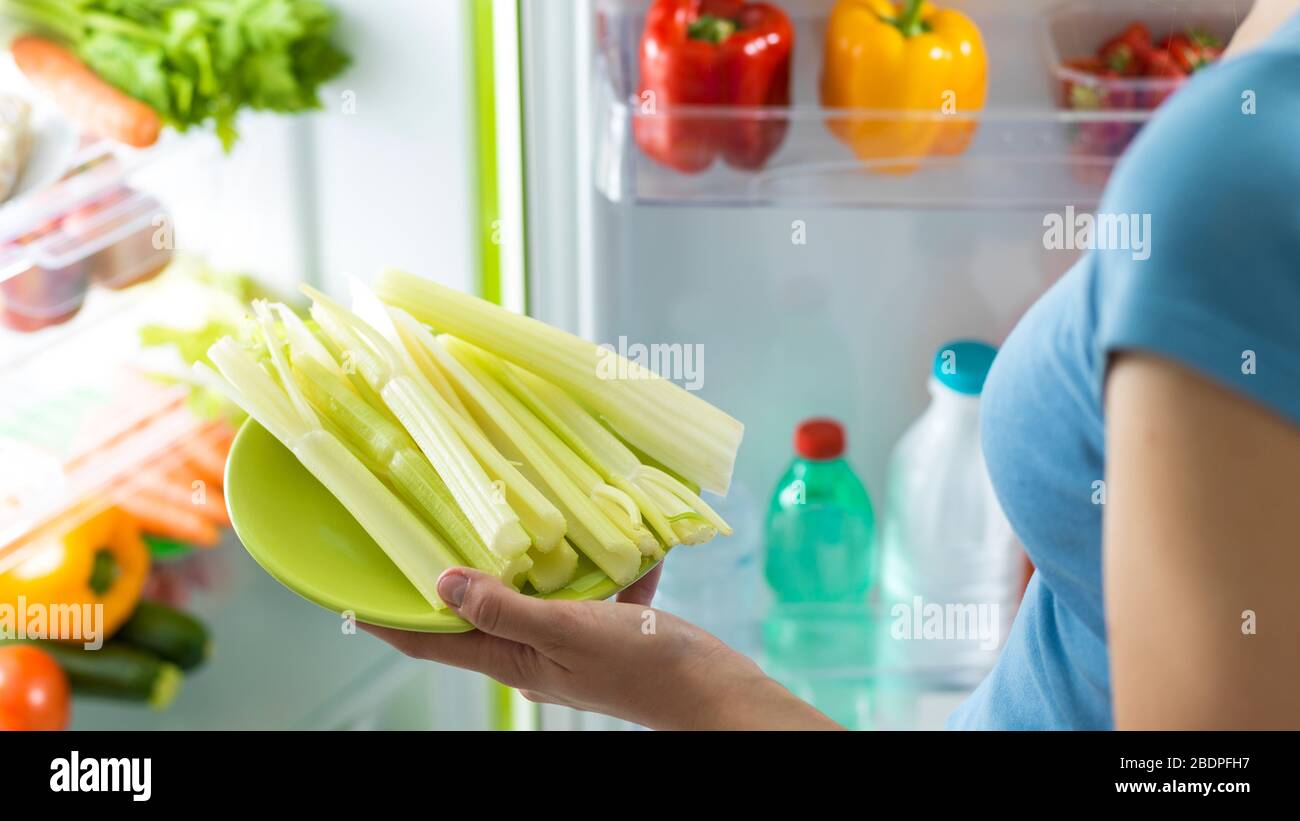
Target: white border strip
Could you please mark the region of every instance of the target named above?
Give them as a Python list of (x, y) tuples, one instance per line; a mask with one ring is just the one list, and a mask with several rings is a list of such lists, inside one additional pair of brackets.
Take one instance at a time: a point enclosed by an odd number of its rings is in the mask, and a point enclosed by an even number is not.
[(501, 292), (504, 307), (522, 313), (526, 307), (525, 224), (523, 142), (521, 103), (518, 6), (516, 0), (493, 0), (494, 69), (498, 195), (500, 225), (494, 229), (499, 231), (501, 254)]

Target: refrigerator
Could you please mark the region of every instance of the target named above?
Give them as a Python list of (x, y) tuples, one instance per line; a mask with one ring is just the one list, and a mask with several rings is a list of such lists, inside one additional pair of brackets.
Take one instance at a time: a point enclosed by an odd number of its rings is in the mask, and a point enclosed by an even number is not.
[[(777, 120), (785, 127), (780, 147), (759, 170), (737, 170), (721, 162), (689, 175), (654, 162), (636, 142), (640, 121), (682, 113), (647, 110), (640, 96), (638, 50), (650, 0), (332, 0), (352, 67), (322, 91), (322, 108), (306, 116), (247, 115), (234, 151), (224, 152), (208, 134), (171, 135), (149, 152), (119, 151), (96, 192), (124, 182), (141, 197), (135, 228), (175, 229), (167, 260), (250, 274), (262, 287), (290, 295), (301, 281), (335, 294), (391, 265), (475, 293), (597, 342), (696, 351), (690, 387), (746, 425), (730, 494), (717, 502), (737, 533), (716, 543), (744, 572), (692, 570), (691, 584), (741, 604), (739, 614), (688, 601), (690, 613), (764, 664), (760, 621), (771, 602), (760, 567), (767, 502), (791, 455), (791, 433), (802, 419), (829, 415), (845, 425), (849, 461), (882, 514), (890, 452), (927, 403), (926, 383), (937, 347), (952, 339), (1002, 340), (1028, 306), (1072, 264), (1077, 252), (1047, 247), (1045, 216), (1095, 208), (1112, 165), (1152, 112), (1143, 105), (1073, 106), (1067, 58), (1083, 56), (1134, 18), (1165, 31), (1194, 22), (1228, 34), (1249, 7), (1244, 1), (1133, 4), (1112, 0), (949, 0), (979, 25), (988, 54), (988, 96), (966, 149), (899, 174), (860, 158), (827, 125), (846, 115), (823, 108), (818, 94), (831, 0), (781, 1), (796, 25), (790, 107), (698, 113), (703, 118)], [(219, 546), (155, 565), (212, 632), (213, 652), (166, 711), (89, 698), (74, 703), (74, 728), (634, 729), (611, 718), (530, 703), (477, 675), (408, 659), (279, 586), (224, 531)], [(72, 319), (33, 331), (0, 330), (0, 433), (10, 449), (4, 535), (13, 538), (69, 497), (67, 476), (32, 474), (19, 446), (63, 448), (86, 428), (86, 407), (120, 422), (136, 411), (105, 373), (168, 367), (138, 344), (142, 324), (178, 324), (206, 298), (170, 273), (128, 288), (92, 287)], [(920, 669), (852, 670), (869, 688), (861, 728), (937, 728), (970, 689), (935, 682)], [(84, 481), (121, 482), (167, 452), (184, 433), (171, 433)], [(74, 208), (90, 194), (66, 190), (54, 208)], [(906, 122), (905, 113), (878, 111), (857, 116)], [(672, 562), (663, 593), (672, 602)], [(25, 261), (0, 276), (23, 276)], [(8, 209), (3, 219), (33, 219)]]

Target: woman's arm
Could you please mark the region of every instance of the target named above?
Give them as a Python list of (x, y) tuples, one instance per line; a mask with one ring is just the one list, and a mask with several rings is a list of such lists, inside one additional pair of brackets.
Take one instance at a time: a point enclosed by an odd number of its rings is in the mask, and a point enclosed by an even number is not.
[(1165, 359), (1134, 353), (1119, 355), (1112, 363), (1106, 395), (1107, 488), (1103, 535), (1104, 582), (1116, 728), (1300, 728), (1300, 702), (1295, 685), (1300, 678), (1300, 429), (1255, 403)]
[(516, 593), (492, 577), (472, 570), (453, 568), (439, 578), (438, 595), (478, 630), (456, 635), (423, 634), (370, 626), (366, 629), (411, 656), (478, 671), (519, 690), (531, 700), (558, 704), (619, 717), (655, 729), (839, 729), (833, 722), (762, 673), (758, 666), (708, 633), (669, 614), (634, 601), (604, 602), (548, 601)]

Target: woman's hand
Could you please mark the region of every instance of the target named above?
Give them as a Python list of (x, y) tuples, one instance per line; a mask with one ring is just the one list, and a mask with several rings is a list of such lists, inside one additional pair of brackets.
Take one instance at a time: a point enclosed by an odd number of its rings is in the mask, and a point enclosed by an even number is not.
[(837, 729), (837, 725), (763, 674), (756, 664), (706, 632), (670, 614), (648, 608), (658, 573), (625, 591), (618, 602), (582, 602), (545, 600), (520, 594), (490, 576), (474, 570), (453, 567), (439, 578), (438, 593), (452, 610), (478, 629), (462, 634), (415, 633), (367, 625), (366, 629), (408, 655), (477, 671), (522, 691), (527, 699), (607, 714), (655, 729)]

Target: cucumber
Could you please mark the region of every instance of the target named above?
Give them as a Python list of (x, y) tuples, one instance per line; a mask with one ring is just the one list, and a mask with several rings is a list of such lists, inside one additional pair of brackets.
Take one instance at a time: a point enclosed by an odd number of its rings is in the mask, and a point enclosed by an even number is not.
[(193, 669), (205, 660), (210, 650), (209, 634), (203, 624), (190, 615), (158, 602), (141, 600), (134, 612), (113, 637), (114, 641), (122, 642), (150, 652), (186, 671)]
[(194, 551), (191, 546), (183, 542), (149, 534), (144, 534), (142, 538), (145, 542), (153, 559), (165, 561), (183, 557)]
[(177, 666), (146, 651), (112, 641), (95, 650), (89, 650), (79, 645), (42, 641), (37, 644), (52, 656), (68, 676), (73, 693), (148, 703), (154, 709), (163, 709), (171, 703), (179, 691), (183, 676)]

